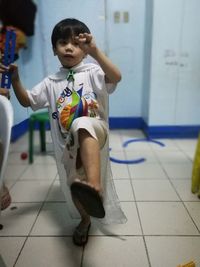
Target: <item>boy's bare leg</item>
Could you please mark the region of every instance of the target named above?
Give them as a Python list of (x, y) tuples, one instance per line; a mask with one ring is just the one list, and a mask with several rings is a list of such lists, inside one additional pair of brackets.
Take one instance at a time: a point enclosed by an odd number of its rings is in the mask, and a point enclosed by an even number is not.
[[(102, 201), (101, 196), (102, 191), (100, 173), (100, 149), (98, 140), (92, 137), (89, 132), (84, 129), (80, 129), (78, 137), (79, 137), (79, 144), (80, 146), (78, 152), (77, 150), (76, 168), (83, 166), (84, 172), (85, 170), (86, 180), (81, 180), (81, 181), (77, 178), (78, 183), (85, 183), (89, 186), (84, 187), (80, 185), (72, 184), (71, 188), (72, 192), (72, 196), (74, 197), (75, 204), (79, 212), (85, 211), (82, 214), (82, 220), (80, 224), (83, 226), (85, 219), (88, 220), (86, 214), (99, 218), (103, 218), (105, 216), (105, 212)], [(87, 187), (93, 187), (96, 192), (100, 193), (100, 195), (96, 194)], [(85, 195), (81, 193), (83, 188), (86, 191), (82, 193), (89, 193), (89, 195)], [(82, 208), (80, 211), (80, 206)], [(77, 232), (75, 230), (75, 235)], [(88, 230), (89, 228), (85, 229)]]
[(81, 216), (81, 220), (77, 227), (76, 227), (74, 231), (73, 236), (72, 238), (75, 245), (82, 246), (86, 244), (88, 240), (88, 234), (91, 223), (90, 217), (85, 211), (80, 202), (76, 198), (72, 196), (73, 201), (75, 205)]
[(84, 170), (86, 174), (87, 178), (87, 182), (98, 191), (100, 192), (101, 190), (100, 168), (100, 150), (98, 141), (89, 134), (89, 132), (84, 129), (80, 129), (79, 132), (80, 156)]

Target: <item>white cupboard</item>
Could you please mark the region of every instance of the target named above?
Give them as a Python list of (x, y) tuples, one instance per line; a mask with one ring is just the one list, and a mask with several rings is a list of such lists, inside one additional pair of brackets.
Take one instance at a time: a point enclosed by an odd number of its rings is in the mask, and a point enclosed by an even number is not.
[(200, 26), (200, 19), (199, 15), (200, 5), (200, 0), (153, 0), (151, 6), (152, 10), (146, 11), (152, 13), (152, 23), (151, 25), (152, 35), (149, 53), (150, 57), (150, 70), (148, 80), (148, 86), (143, 93), (148, 95), (148, 108), (145, 115), (144, 113), (145, 123), (149, 126), (183, 126), (200, 125)]

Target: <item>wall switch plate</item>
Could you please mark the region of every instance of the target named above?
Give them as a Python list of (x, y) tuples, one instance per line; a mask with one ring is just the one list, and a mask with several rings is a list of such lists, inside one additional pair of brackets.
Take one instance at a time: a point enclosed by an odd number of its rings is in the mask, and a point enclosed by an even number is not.
[(120, 23), (120, 12), (119, 11), (115, 11), (114, 14), (114, 23)]
[(129, 21), (129, 13), (130, 12), (127, 11), (123, 12), (123, 19), (124, 23), (128, 23)]

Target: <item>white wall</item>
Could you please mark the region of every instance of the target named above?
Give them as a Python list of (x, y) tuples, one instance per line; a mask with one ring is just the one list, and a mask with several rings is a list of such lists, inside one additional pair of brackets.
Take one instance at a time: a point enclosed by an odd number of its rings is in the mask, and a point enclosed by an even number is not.
[[(128, 0), (124, 1), (118, 0), (110, 0), (106, 1), (107, 11), (107, 19), (106, 23), (107, 29), (107, 50), (109, 57), (120, 67), (122, 74), (122, 80), (118, 86), (118, 90), (110, 97), (110, 116), (115, 117), (141, 117), (142, 97), (143, 66), (144, 39), (145, 21), (145, 0)], [(114, 15), (117, 11), (120, 14), (119, 23), (116, 23), (114, 19)], [(124, 12), (128, 12), (129, 16), (129, 20), (128, 23), (124, 22)]]

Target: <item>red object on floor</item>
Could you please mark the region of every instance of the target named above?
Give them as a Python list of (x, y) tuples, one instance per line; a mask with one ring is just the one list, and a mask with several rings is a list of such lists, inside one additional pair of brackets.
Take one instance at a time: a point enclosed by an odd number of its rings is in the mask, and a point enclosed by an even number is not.
[(24, 153), (21, 153), (21, 159), (23, 160), (27, 159), (28, 155), (26, 152), (22, 152)]

